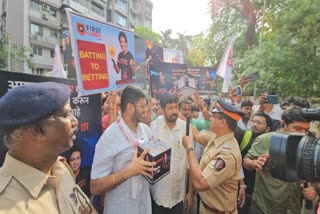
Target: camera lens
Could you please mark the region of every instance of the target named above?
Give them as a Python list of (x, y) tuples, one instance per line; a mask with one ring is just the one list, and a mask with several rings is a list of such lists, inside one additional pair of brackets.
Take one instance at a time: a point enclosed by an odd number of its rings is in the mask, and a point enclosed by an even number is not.
[(297, 173), (299, 178), (310, 182), (319, 182), (320, 176), (320, 144), (319, 139), (312, 137), (308, 136), (304, 136), (300, 141), (299, 145), (298, 146), (296, 155), (297, 159)]
[(269, 161), (270, 168), (270, 172), (273, 177), (283, 181), (293, 182), (298, 179), (296, 169), (296, 158), (295, 154), (297, 153), (297, 149), (299, 142), (302, 137), (301, 135), (293, 135), (276, 133), (272, 133), (270, 147), (269, 146), (270, 162)]

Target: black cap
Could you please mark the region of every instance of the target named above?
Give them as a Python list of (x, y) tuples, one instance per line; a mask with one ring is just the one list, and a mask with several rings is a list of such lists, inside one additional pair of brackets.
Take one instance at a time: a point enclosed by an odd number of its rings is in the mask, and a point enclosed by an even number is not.
[(16, 87), (8, 91), (4, 96), (0, 98), (0, 128), (4, 129), (17, 127), (23, 125), (32, 123), (56, 113), (59, 109), (63, 107), (70, 97), (70, 88), (66, 85), (58, 83), (52, 82), (44, 82), (40, 83), (28, 83), (22, 86)]
[(234, 106), (229, 104), (225, 102), (222, 99), (218, 99), (216, 105), (211, 111), (212, 112), (219, 112), (223, 113), (229, 117), (237, 121), (241, 120), (240, 119), (244, 114), (244, 112), (243, 112)]

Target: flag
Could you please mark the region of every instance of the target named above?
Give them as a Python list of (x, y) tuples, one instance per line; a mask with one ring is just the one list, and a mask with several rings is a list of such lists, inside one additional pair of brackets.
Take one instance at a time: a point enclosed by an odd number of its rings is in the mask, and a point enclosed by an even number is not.
[(221, 60), (217, 70), (217, 75), (218, 75), (223, 78), (224, 78), (222, 90), (223, 93), (227, 93), (230, 85), (231, 83), (232, 63), (233, 51), (233, 44), (235, 39), (234, 36), (232, 36), (229, 41), (226, 49)]
[(61, 78), (67, 78), (66, 71), (65, 73), (64, 68), (61, 60), (61, 56), (60, 49), (59, 45), (55, 45), (55, 51), (54, 62), (52, 70), (51, 76)]

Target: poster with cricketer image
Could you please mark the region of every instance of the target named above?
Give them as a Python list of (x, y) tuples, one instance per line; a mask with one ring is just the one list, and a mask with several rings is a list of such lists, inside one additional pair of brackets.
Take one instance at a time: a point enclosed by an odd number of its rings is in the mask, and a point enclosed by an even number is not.
[(80, 96), (83, 95), (94, 94), (123, 88), (129, 84), (135, 83), (135, 73), (136, 71), (134, 51), (134, 33), (125, 29), (102, 22), (94, 20), (67, 9), (67, 13), (69, 21), (71, 44), (75, 59), (75, 65)]

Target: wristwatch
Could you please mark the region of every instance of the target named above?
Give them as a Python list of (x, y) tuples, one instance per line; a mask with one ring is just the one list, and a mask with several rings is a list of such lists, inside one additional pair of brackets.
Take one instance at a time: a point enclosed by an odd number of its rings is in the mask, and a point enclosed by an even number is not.
[(187, 154), (189, 154), (189, 152), (194, 150), (193, 147), (189, 147), (191, 148), (186, 148)]
[(240, 184), (239, 187), (241, 188), (245, 188), (246, 190), (247, 186), (248, 185), (243, 184)]

